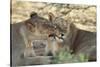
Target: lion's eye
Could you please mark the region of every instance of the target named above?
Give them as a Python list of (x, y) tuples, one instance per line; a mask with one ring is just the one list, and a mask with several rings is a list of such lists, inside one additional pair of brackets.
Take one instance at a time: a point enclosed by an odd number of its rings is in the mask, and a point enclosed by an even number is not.
[(49, 34), (48, 38), (49, 37), (55, 37), (55, 34)]
[(47, 36), (51, 39), (49, 40), (54, 40), (52, 41), (56, 40), (56, 35), (54, 34), (49, 34), (49, 36)]

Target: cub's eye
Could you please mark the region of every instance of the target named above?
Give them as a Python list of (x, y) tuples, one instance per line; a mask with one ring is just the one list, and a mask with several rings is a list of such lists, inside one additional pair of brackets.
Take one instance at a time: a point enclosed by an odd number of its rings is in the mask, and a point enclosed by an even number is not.
[(59, 37), (64, 37), (64, 33), (60, 33)]
[(65, 38), (65, 37), (64, 33), (61, 33), (59, 37), (63, 39)]

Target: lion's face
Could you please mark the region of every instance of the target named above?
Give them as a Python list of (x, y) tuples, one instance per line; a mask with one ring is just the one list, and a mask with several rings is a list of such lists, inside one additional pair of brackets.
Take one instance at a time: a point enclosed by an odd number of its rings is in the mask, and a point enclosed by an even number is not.
[(26, 27), (28, 31), (29, 32), (30, 32), (28, 35), (29, 40), (30, 38), (31, 44), (32, 46), (35, 51), (36, 55), (44, 55), (48, 53), (46, 52), (51, 52), (52, 54), (52, 50), (56, 52), (60, 49), (58, 48), (61, 48), (63, 40), (63, 35), (64, 37), (63, 30), (59, 25), (55, 24), (48, 20), (40, 17), (38, 16), (35, 17), (30, 19), (25, 22)]

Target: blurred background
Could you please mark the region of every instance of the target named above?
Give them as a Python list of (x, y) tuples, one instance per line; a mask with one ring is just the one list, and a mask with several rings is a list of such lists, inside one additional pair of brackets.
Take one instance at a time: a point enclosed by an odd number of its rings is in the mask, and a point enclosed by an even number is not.
[(11, 15), (12, 20), (11, 18), (12, 22), (10, 23), (14, 24), (12, 23), (17, 23), (25, 20), (29, 18), (30, 13), (33, 11), (37, 12), (39, 15), (45, 18), (48, 18), (48, 12), (52, 12), (54, 15), (58, 17), (58, 16), (63, 18), (69, 22), (70, 22), (74, 23), (77, 27), (81, 29), (90, 31), (95, 32), (96, 30), (96, 6), (94, 5), (90, 5), (86, 4), (88, 5), (80, 4), (64, 4), (58, 3), (60, 4), (56, 3), (53, 3), (39, 2), (26, 1), (22, 1), (12, 0), (11, 12), (12, 16)]

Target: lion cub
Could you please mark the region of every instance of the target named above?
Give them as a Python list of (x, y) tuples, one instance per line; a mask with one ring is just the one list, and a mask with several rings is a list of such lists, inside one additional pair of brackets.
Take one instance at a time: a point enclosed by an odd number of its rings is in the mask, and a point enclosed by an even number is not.
[(76, 54), (77, 55), (81, 53), (87, 55), (89, 59), (89, 61), (96, 61), (96, 32), (92, 32), (79, 29), (72, 23), (68, 22), (60, 17), (56, 17), (51, 13), (49, 13), (49, 14), (51, 21), (52, 22), (56, 24), (61, 28), (64, 30), (63, 35), (64, 39), (63, 37), (63, 43), (66, 50), (71, 50), (72, 52), (72, 54)]

